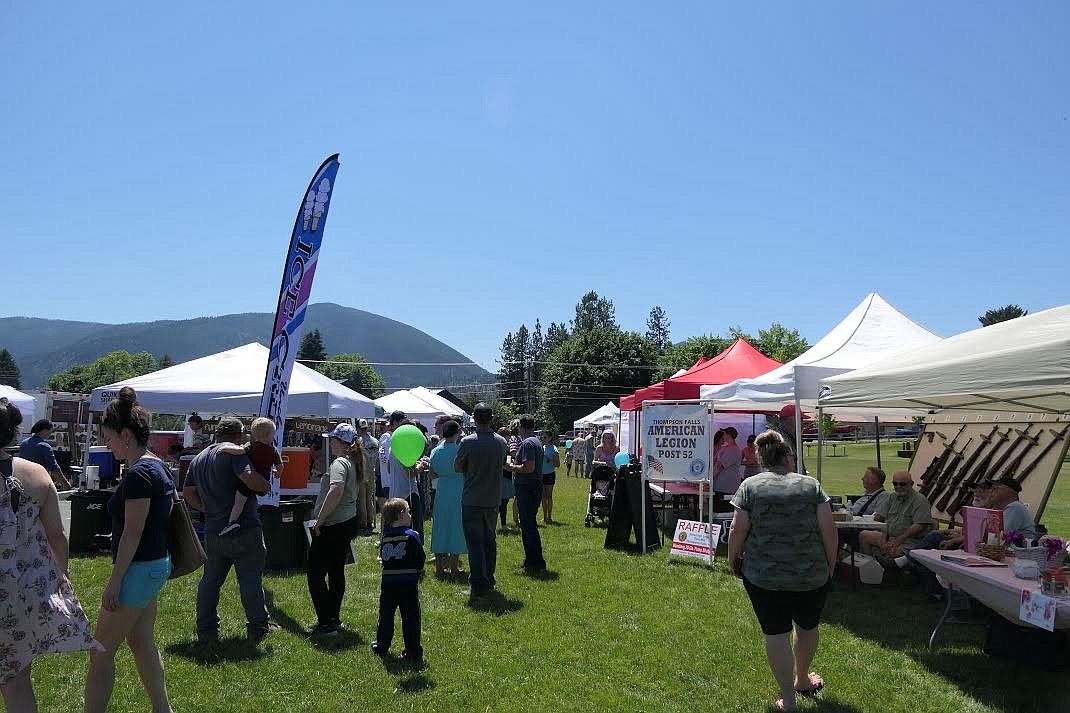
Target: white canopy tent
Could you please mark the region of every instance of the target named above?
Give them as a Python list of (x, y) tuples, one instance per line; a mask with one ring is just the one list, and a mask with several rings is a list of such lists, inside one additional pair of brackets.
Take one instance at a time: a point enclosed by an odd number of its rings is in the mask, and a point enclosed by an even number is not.
[(460, 410), (454, 405), (450, 403), (451, 411), (447, 411), (440, 407), (426, 401), (419, 395), (412, 390), (401, 390), (376, 399), (375, 404), (384, 409), (387, 416), (394, 411), (403, 411), (408, 418), (419, 422), (429, 429), (433, 428), (435, 419), (440, 415), (457, 415), (453, 412)]
[[(139, 401), (149, 412), (179, 414), (197, 412), (203, 414), (236, 414), (253, 415), (259, 413), (269, 350), (261, 344), (253, 343), (186, 362), (162, 370), (95, 389), (91, 392), (90, 409), (101, 412), (123, 386), (132, 386), (137, 392)], [(360, 394), (299, 363), (294, 363), (287, 406), (287, 415), (335, 418), (374, 418), (375, 411), (373, 402)]]
[[(939, 342), (941, 338), (897, 310), (875, 292), (869, 294), (857, 307), (824, 337), (799, 357), (757, 378), (737, 380), (725, 385), (702, 386), (699, 398), (714, 402), (714, 410), (775, 411), (788, 404), (795, 404), (797, 452), (802, 452), (802, 408), (817, 408), (820, 380), (857, 369), (894, 354), (907, 352)], [(912, 416), (924, 414), (924, 410), (906, 409), (879, 411), (855, 407), (828, 410), (844, 421), (872, 421), (878, 417), (886, 421), (905, 420)], [(820, 447), (817, 469), (820, 477)]]
[(444, 414), (454, 416), (465, 417), (469, 415), (460, 407), (426, 388), (422, 387), (415, 387), (409, 390), (413, 394), (430, 405), (438, 409)]
[(0, 385), (0, 397), (8, 399), (20, 412), (23, 418), (21, 429), (22, 433), (28, 433), (30, 428), (35, 421), (36, 405), (36, 401), (34, 397), (17, 390), (11, 386), (5, 385)]
[(820, 380), (854, 370), (893, 354), (913, 351), (940, 341), (940, 337), (915, 322), (894, 308), (877, 293), (870, 293), (855, 309), (824, 337), (799, 357), (757, 378), (737, 380), (725, 385), (702, 386), (699, 398), (713, 401), (716, 408), (723, 410), (775, 411), (790, 403), (806, 408), (816, 408)]
[(823, 407), (958, 409), (1052, 413), (1070, 413), (1070, 304), (960, 334), (934, 344), (914, 349), (890, 359), (881, 360), (844, 375), (824, 379), (819, 404)]
[(574, 421), (574, 428), (580, 428), (603, 425), (607, 425), (618, 424), (620, 417), (620, 410), (612, 401), (608, 403), (584, 417)]

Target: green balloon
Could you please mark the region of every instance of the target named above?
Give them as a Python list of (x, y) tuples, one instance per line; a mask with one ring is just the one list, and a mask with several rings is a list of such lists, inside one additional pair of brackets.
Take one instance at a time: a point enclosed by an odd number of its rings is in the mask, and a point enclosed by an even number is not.
[(406, 467), (412, 467), (423, 454), (426, 442), (422, 433), (419, 429), (412, 425), (407, 424), (396, 429), (393, 433), (390, 440), (390, 448), (394, 457)]

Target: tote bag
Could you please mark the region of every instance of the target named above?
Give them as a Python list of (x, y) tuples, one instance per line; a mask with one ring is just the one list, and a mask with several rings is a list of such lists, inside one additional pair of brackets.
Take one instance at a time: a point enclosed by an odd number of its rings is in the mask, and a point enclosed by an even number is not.
[(176, 500), (172, 507), (168, 537), (168, 548), (172, 563), (172, 571), (168, 579), (174, 579), (196, 571), (206, 562), (206, 554), (194, 528), (193, 523), (185, 502), (181, 500)]

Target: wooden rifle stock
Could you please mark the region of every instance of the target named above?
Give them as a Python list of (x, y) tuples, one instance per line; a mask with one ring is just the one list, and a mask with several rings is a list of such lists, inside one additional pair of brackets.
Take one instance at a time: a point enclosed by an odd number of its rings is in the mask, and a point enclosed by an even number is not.
[(944, 492), (955, 473), (957, 468), (961, 464), (966, 450), (974, 438), (970, 437), (961, 450), (955, 452), (944, 469), (929, 496), (929, 502), (932, 503)]
[(1056, 444), (1061, 443), (1070, 429), (1070, 423), (1060, 432), (1053, 429), (1048, 429), (1053, 438), (1029, 464), (1019, 473), (1013, 472), (1008, 468), (1007, 476), (1013, 478), (1019, 484), (1023, 483), (1026, 479)]
[(937, 456), (933, 460), (923, 473), (920, 479), (921, 483), (919, 490), (923, 495), (927, 495), (933, 489), (939, 475), (943, 470), (948, 459), (953, 450), (954, 444), (966, 428), (966, 424), (963, 424), (960, 429), (950, 441), (946, 443), (943, 451)]
[(962, 507), (966, 505), (972, 496), (972, 487), (981, 481), (983, 477), (988, 470), (992, 460), (1002, 444), (1010, 440), (1010, 431), (997, 435), (994, 444), (986, 454), (976, 465), (961, 485), (957, 496), (944, 511), (951, 517), (952, 521)]
[(971, 454), (957, 471), (954, 477), (949, 479), (949, 483), (943, 498), (935, 505), (938, 511), (947, 511), (957, 490), (971, 471), (980, 456), (995, 439), (999, 426), (994, 425), (988, 435), (980, 435), (982, 442)]

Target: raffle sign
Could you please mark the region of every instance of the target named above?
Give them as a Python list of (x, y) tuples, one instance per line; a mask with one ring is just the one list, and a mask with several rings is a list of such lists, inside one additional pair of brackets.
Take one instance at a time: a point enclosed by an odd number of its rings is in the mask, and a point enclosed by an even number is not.
[(643, 463), (647, 470), (647, 478), (654, 480), (706, 480), (710, 474), (710, 418), (706, 406), (702, 404), (670, 404), (644, 403), (641, 422)]
[(720, 535), (721, 525), (689, 520), (678, 520), (670, 554), (679, 556), (703, 559), (711, 562), (715, 559), (717, 545)]
[[(339, 163), (337, 154), (330, 157), (319, 167), (303, 197), (295, 222), (285, 263), (272, 335), (260, 415), (272, 419), (276, 426), (275, 447), (281, 451), (289, 385), (300, 339), (314, 277)], [(279, 479), (273, 467), (269, 494), (259, 497), (260, 504), (279, 506)]]

